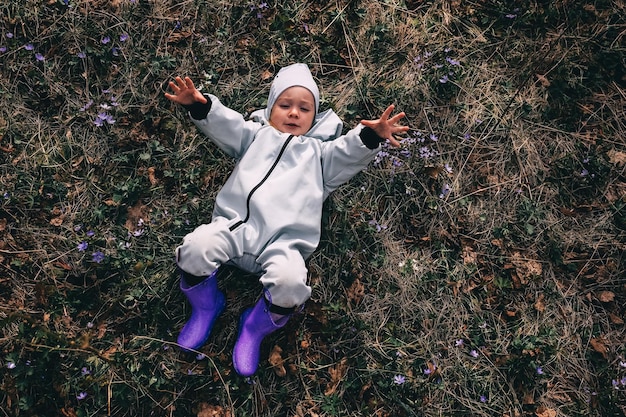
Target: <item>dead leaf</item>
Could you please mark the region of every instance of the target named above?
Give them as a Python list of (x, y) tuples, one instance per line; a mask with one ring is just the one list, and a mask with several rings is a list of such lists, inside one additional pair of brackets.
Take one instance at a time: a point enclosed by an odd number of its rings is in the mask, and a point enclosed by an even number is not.
[(100, 356), (106, 360), (111, 360), (111, 356), (117, 352), (117, 347), (115, 346), (113, 346), (108, 349), (100, 354)]
[(552, 84), (550, 82), (545, 75), (537, 74), (535, 75), (543, 87), (548, 87)]
[(609, 303), (614, 301), (615, 295), (613, 292), (609, 291), (601, 291), (598, 296), (598, 298), (601, 302), (605, 303)]
[(443, 172), (443, 166), (426, 166), (428, 167), (424, 167), (424, 169), (427, 175), (432, 178), (435, 179)]
[(365, 292), (365, 287), (357, 277), (347, 291), (347, 296), (348, 300), (356, 305), (360, 303), (364, 296)]
[(275, 345), (270, 353), (268, 360), (273, 369), (277, 376), (282, 377), (286, 376), (286, 370), (284, 366), (284, 361), (281, 355), (283, 351), (278, 345)]
[(331, 380), (327, 385), (324, 395), (329, 396), (335, 393), (339, 385), (344, 378), (347, 373), (348, 369), (347, 358), (343, 358), (337, 365), (329, 368), (329, 372)]
[(159, 181), (155, 174), (155, 168), (153, 167), (149, 167), (147, 171), (148, 171), (148, 178), (152, 186), (154, 186), (158, 185)]
[(534, 394), (531, 392), (525, 392), (522, 401), (524, 405), (530, 405), (535, 404), (534, 398)]
[(555, 410), (547, 408), (544, 406), (539, 406), (535, 412), (535, 413), (537, 417), (556, 417), (557, 413)]
[(50, 224), (57, 227), (62, 225), (63, 221), (63, 217), (55, 217), (57, 218), (53, 218), (50, 222)]
[(604, 340), (601, 338), (593, 338), (589, 341), (592, 347), (595, 351), (599, 353), (605, 358), (607, 357), (608, 349), (606, 345)]
[(543, 312), (545, 311), (544, 294), (540, 294), (538, 298), (534, 304), (535, 309), (539, 312)]
[(609, 157), (609, 161), (614, 164), (621, 166), (626, 164), (626, 152), (616, 151), (615, 149), (611, 149), (607, 154)]
[(98, 325), (98, 332), (97, 337), (98, 339), (102, 339), (105, 336), (106, 332), (106, 324), (104, 323), (102, 323)]
[(613, 313), (609, 313), (609, 318), (612, 324), (620, 325), (624, 324), (624, 320), (620, 317)]
[(69, 407), (71, 408), (61, 408), (61, 414), (65, 417), (77, 417), (77, 415), (73, 408)]
[(198, 417), (231, 417), (230, 410), (224, 408), (220, 406), (214, 405), (210, 405), (204, 402), (199, 405), (199, 409), (196, 415)]
[(149, 214), (150, 210), (148, 206), (142, 204), (139, 200), (135, 205), (127, 209), (127, 219), (125, 223), (126, 229), (132, 232), (142, 228), (140, 224), (144, 224), (149, 222)]

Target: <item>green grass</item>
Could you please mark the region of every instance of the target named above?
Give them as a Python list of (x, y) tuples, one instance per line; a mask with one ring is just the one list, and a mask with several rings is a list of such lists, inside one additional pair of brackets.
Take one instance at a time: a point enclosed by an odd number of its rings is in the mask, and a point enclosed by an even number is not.
[[(0, 12), (0, 415), (13, 416), (501, 416), (623, 416), (626, 412), (626, 257), (626, 76), (624, 3), (617, 0), (534, 2), (387, 1), (279, 2), (132, 0), (4, 1)], [(282, 65), (308, 62), (320, 86), (323, 108), (333, 107), (349, 128), (363, 118), (375, 118), (389, 103), (406, 112), (411, 129), (401, 149), (385, 149), (371, 166), (331, 196), (324, 209), (322, 242), (308, 263), (313, 294), (304, 311), (265, 342), (261, 366), (251, 385), (235, 374), (230, 360), (239, 315), (261, 292), (256, 278), (228, 268), (219, 276), (229, 304), (202, 352), (182, 353), (174, 343), (190, 311), (179, 289), (172, 252), (184, 235), (210, 219), (214, 197), (235, 164), (196, 131), (184, 112), (162, 97), (169, 79), (187, 74), (231, 107), (245, 113), (264, 106), (272, 77)], [(278, 376), (266, 360), (275, 345), (281, 348), (287, 376)]]

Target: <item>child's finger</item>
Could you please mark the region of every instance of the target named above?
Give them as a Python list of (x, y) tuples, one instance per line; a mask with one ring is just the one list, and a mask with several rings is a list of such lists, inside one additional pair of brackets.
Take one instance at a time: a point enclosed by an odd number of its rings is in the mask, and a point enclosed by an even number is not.
[(389, 119), (389, 122), (393, 124), (397, 123), (398, 121), (406, 116), (405, 112), (401, 112)]
[(391, 146), (396, 148), (401, 146), (399, 145), (401, 145), (399, 141), (397, 140), (392, 136), (386, 139), (388, 140), (388, 141)]
[(389, 105), (383, 113), (380, 118), (381, 121), (387, 120), (395, 107), (392, 103), (391, 105)]

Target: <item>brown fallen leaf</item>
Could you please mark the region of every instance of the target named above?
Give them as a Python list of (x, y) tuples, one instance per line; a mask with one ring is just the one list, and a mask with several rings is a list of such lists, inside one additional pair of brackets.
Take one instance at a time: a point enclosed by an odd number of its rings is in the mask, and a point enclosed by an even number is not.
[(589, 341), (592, 347), (595, 351), (599, 353), (605, 358), (607, 357), (608, 348), (607, 347), (604, 340), (601, 338), (593, 338)]
[(614, 301), (615, 295), (613, 292), (609, 291), (602, 291), (598, 294), (598, 298), (601, 302), (605, 303), (609, 303), (613, 301)]
[(335, 393), (339, 385), (344, 378), (347, 373), (348, 369), (347, 358), (343, 358), (338, 364), (334, 366), (329, 368), (329, 372), (331, 380), (327, 385), (324, 395), (329, 396)]
[(534, 305), (535, 309), (539, 312), (543, 312), (545, 311), (544, 294), (540, 294)]
[(616, 151), (615, 149), (611, 149), (607, 154), (609, 157), (609, 161), (614, 164), (621, 166), (626, 164), (626, 152)]
[(283, 351), (278, 345), (275, 345), (270, 353), (268, 360), (273, 369), (277, 376), (282, 377), (286, 376), (286, 370), (284, 366), (284, 361), (281, 355)]
[(199, 409), (196, 415), (198, 417), (231, 417), (230, 410), (224, 408), (220, 406), (214, 405), (210, 405), (204, 402), (200, 404)]
[(555, 410), (548, 408), (544, 406), (539, 406), (535, 412), (535, 413), (537, 417), (556, 417), (557, 414)]

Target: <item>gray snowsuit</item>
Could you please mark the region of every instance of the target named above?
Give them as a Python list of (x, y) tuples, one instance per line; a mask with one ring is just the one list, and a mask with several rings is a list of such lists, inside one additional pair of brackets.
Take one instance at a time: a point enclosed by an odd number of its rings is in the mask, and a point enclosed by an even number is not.
[(210, 101), (210, 110), (203, 120), (192, 119), (195, 125), (223, 151), (237, 160), (234, 170), (217, 195), (211, 223), (202, 225), (184, 237), (182, 244), (176, 250), (177, 264), (183, 271), (196, 276), (208, 276), (222, 264), (229, 263), (249, 272), (260, 274), (260, 282), (269, 293), (273, 304), (287, 308), (301, 305), (310, 297), (311, 289), (307, 284), (307, 272), (305, 261), (313, 252), (319, 243), (323, 202), (330, 193), (365, 168), (377, 153), (382, 140), (370, 129), (360, 125), (341, 136), (342, 122), (332, 110), (318, 114), (311, 129), (302, 137), (279, 132), (266, 121), (267, 109), (252, 113), (252, 120), (245, 120), (241, 114), (226, 107), (214, 95), (205, 95)]

